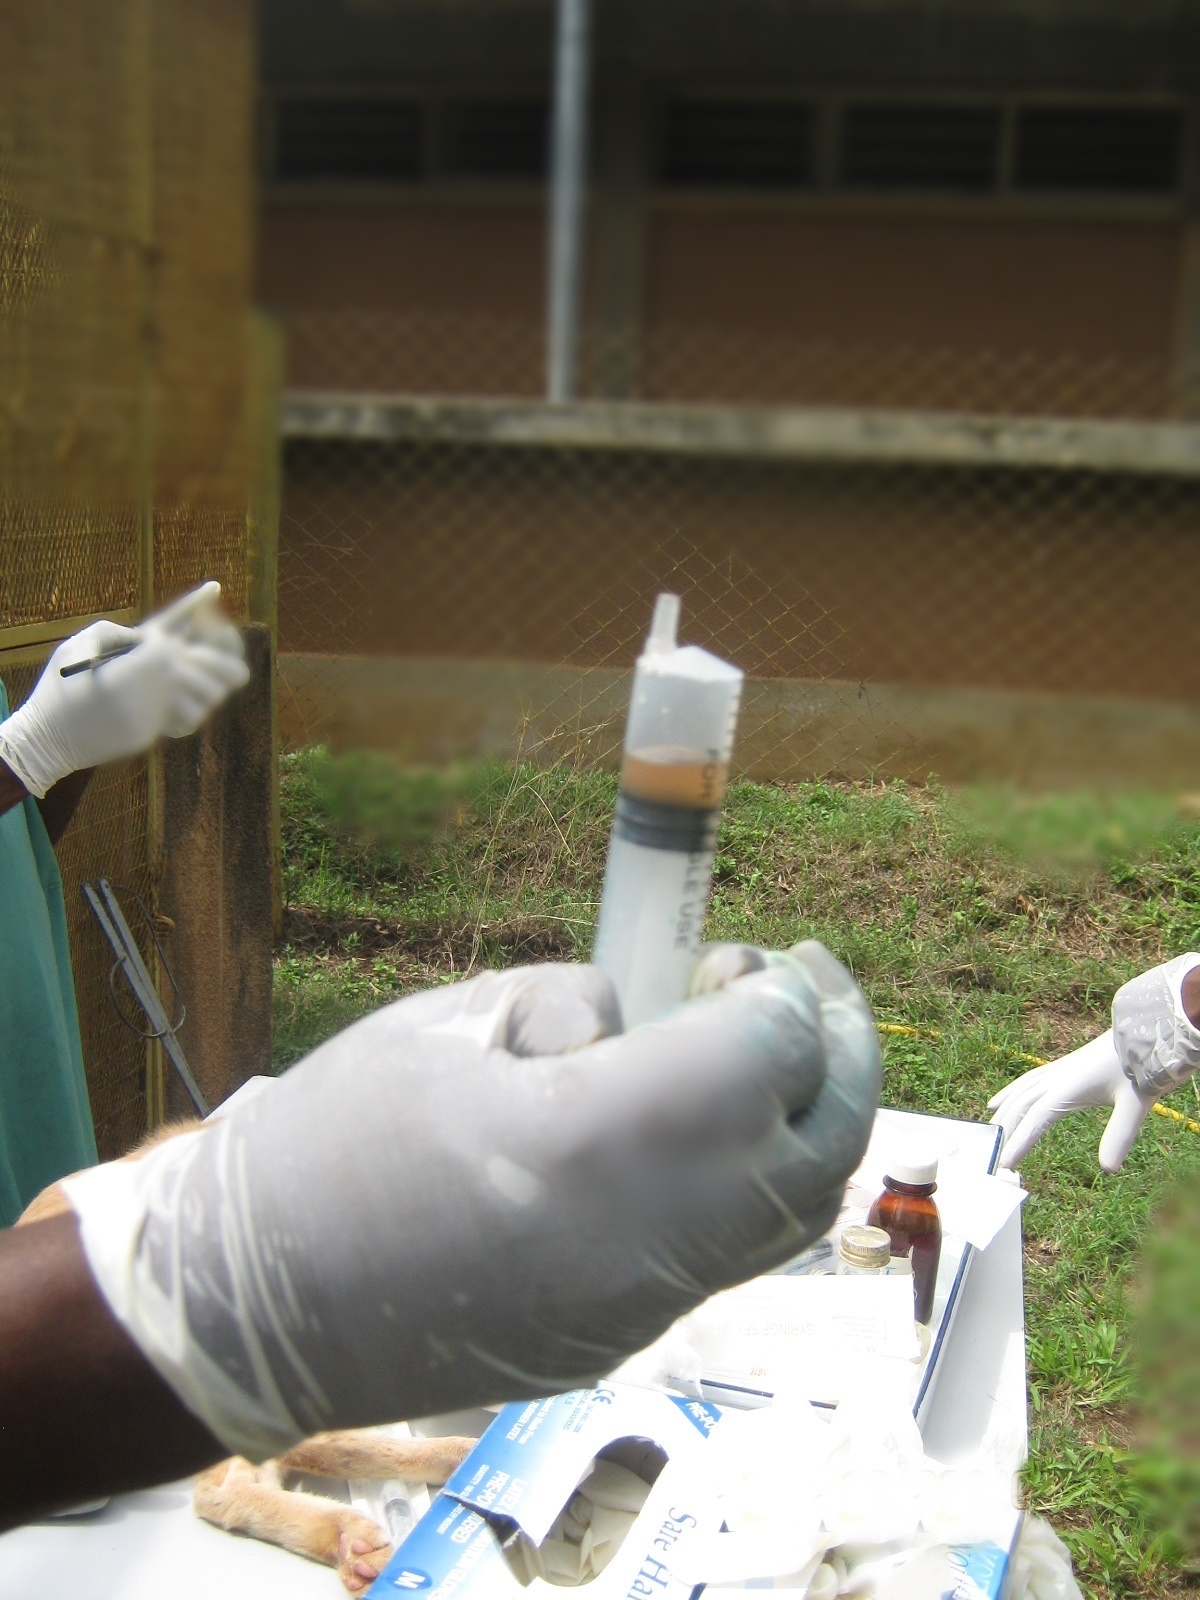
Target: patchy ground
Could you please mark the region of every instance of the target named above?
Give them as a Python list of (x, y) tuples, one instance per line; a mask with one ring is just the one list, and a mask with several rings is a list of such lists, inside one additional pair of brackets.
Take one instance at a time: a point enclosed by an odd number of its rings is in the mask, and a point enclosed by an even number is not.
[[(885, 1099), (892, 1104), (977, 1118), (1024, 1054), (1054, 1055), (1101, 1030), (1114, 988), (1142, 967), (1200, 944), (1200, 825), (1169, 821), (1152, 802), (1113, 807), (1049, 801), (1030, 811), (965, 810), (940, 792), (895, 785), (773, 787), (739, 783), (726, 801), (709, 936), (777, 945), (817, 936), (854, 969), (881, 1020), (916, 1025), (940, 1038), (885, 1036)], [(285, 922), (275, 981), (276, 1063), (281, 1068), (354, 1017), (393, 997), (484, 965), (586, 957), (595, 918), (614, 788), (608, 776), (496, 766), (455, 779), (403, 772), (365, 756), (346, 763), (309, 751), (284, 762)], [(1200, 1174), (1200, 1137), (1152, 1116), (1120, 1178), (1103, 1177), (1095, 1165), (1102, 1116), (1085, 1112), (1053, 1131), (1027, 1162), (1025, 1223), (1032, 1446), (1026, 1497), (1069, 1536), (1088, 1595), (1171, 1596), (1192, 1585), (1153, 1542), (1146, 1494), (1124, 1453), (1129, 1442), (1131, 1313), (1126, 1290), (1157, 1201), (1188, 1175)], [(1174, 1102), (1200, 1116), (1190, 1088)]]

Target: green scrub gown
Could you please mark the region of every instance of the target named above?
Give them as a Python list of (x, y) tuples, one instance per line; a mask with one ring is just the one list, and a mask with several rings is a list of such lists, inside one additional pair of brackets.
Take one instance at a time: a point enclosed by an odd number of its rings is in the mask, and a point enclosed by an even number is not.
[[(28, 798), (0, 816), (0, 1224), (9, 1225), (43, 1187), (68, 1173), (97, 1162), (97, 1154), (87, 1091), (69, 951), (61, 877), (51, 843), (34, 799)], [(7, 695), (0, 682), (0, 722), (8, 715)]]

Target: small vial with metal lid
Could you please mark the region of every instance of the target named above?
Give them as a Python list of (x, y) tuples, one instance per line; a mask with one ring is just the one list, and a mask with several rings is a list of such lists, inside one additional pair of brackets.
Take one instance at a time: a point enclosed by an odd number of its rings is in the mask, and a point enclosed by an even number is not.
[(887, 1234), (879, 1227), (851, 1223), (843, 1229), (839, 1242), (836, 1275), (862, 1275), (885, 1276), (890, 1266), (891, 1250)]
[(928, 1325), (932, 1316), (942, 1239), (940, 1215), (932, 1197), (936, 1189), (937, 1158), (892, 1161), (884, 1180), (884, 1191), (873, 1203), (868, 1214), (868, 1223), (885, 1231), (889, 1239), (891, 1254), (900, 1257), (911, 1254), (916, 1322)]

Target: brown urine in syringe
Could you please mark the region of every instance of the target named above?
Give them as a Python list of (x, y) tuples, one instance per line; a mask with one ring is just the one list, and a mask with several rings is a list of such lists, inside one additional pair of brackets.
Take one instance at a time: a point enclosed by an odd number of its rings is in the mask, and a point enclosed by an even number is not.
[(695, 751), (673, 746), (660, 746), (624, 753), (621, 774), (621, 790), (636, 799), (653, 803), (708, 810), (720, 804), (727, 782), (728, 764), (717, 760), (697, 760)]

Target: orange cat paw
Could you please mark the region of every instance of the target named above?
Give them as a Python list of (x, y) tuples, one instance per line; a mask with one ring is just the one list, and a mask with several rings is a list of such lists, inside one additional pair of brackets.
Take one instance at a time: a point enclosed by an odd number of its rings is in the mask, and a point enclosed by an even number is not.
[[(338, 1572), (345, 1588), (352, 1595), (361, 1595), (379, 1575), (393, 1553), (392, 1545), (380, 1531), (374, 1529), (371, 1537), (357, 1536), (344, 1532), (339, 1542), (339, 1555)], [(376, 1536), (380, 1542), (374, 1543)]]

